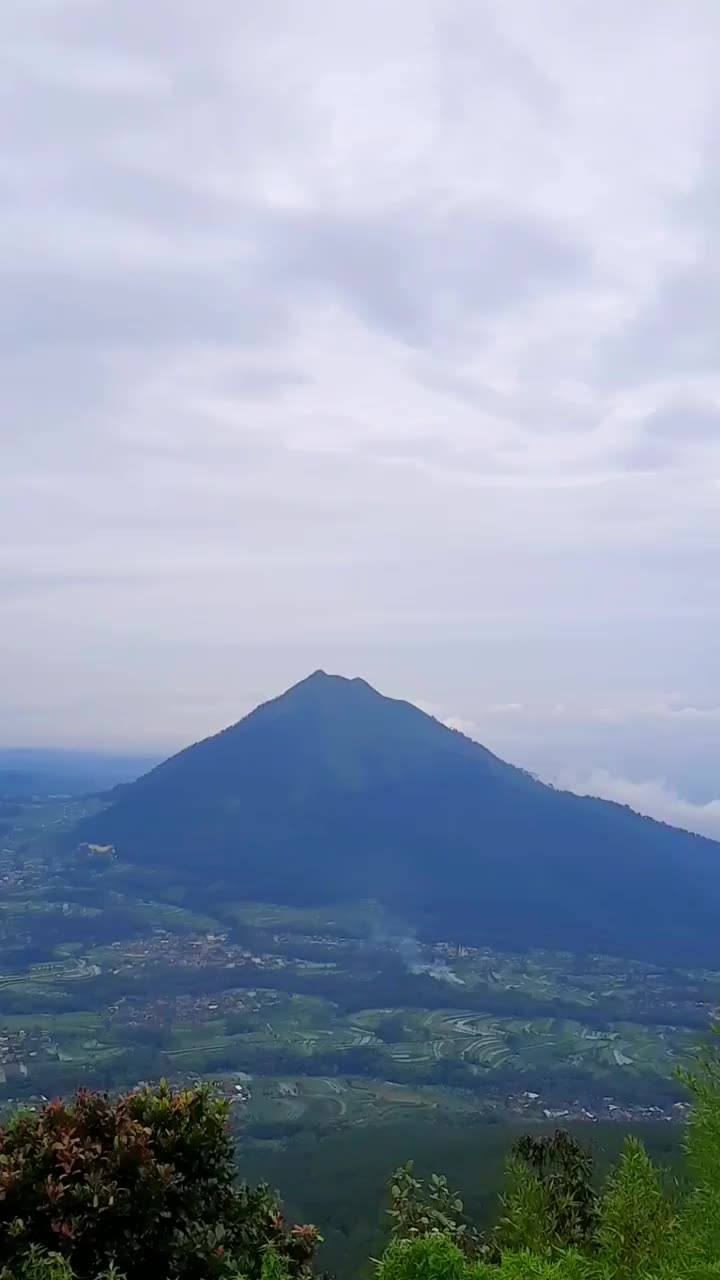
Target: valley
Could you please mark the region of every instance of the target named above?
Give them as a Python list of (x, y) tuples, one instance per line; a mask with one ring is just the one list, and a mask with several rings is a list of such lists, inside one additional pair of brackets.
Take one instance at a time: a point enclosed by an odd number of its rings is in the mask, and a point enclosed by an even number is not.
[(101, 803), (37, 797), (10, 806), (0, 849), (0, 1095), (7, 1103), (32, 1102), (86, 1084), (114, 1090), (163, 1076), (177, 1084), (206, 1079), (233, 1101), (234, 1126), (245, 1144), (263, 1146), (359, 1125), (392, 1124), (406, 1118), (538, 1121), (673, 1120), (683, 1115), (682, 1091), (673, 1074), (709, 1029), (720, 984), (720, 973), (702, 969), (683, 970), (606, 956), (543, 950), (505, 951), (435, 934), (370, 901), (303, 907), (228, 899), (221, 883), (187, 887), (166, 872), (125, 864), (112, 851), (89, 846), (59, 851), (56, 836)]

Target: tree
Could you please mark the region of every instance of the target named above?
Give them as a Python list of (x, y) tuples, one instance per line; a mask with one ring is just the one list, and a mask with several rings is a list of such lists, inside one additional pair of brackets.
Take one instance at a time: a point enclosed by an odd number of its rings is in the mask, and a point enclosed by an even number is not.
[(650, 1159), (641, 1141), (629, 1136), (625, 1143), (619, 1166), (611, 1175), (600, 1200), (596, 1238), (598, 1251), (610, 1275), (625, 1280), (650, 1271), (671, 1255), (677, 1224), (672, 1208), (664, 1193), (659, 1172)]
[(592, 1186), (592, 1160), (590, 1155), (572, 1134), (561, 1129), (550, 1135), (526, 1134), (515, 1143), (507, 1171), (507, 1188), (502, 1200), (503, 1213), (498, 1236), (506, 1247), (531, 1249), (583, 1247), (591, 1242), (597, 1219), (597, 1198)]
[[(695, 1252), (720, 1258), (720, 1055), (716, 1042), (704, 1047), (697, 1053), (695, 1070), (678, 1073), (691, 1094), (693, 1105), (684, 1145), (693, 1185), (685, 1210), (686, 1234), (692, 1241)], [(717, 1038), (720, 1034), (720, 1029), (716, 1027), (712, 1030)]]
[(307, 1272), (319, 1238), (313, 1226), (287, 1226), (274, 1195), (266, 1186), (251, 1189), (236, 1182), (227, 1106), (202, 1088), (176, 1092), (165, 1085), (115, 1098), (81, 1090), (73, 1103), (51, 1102), (39, 1112), (22, 1112), (0, 1134), (0, 1257), (12, 1267), (34, 1247), (56, 1252), (71, 1265), (76, 1280), (92, 1280), (113, 1264), (126, 1280), (145, 1280), (149, 1276), (179, 1280), (206, 1280), (229, 1273), (230, 1264), (250, 1280), (259, 1278), (264, 1251), (271, 1246), (286, 1263), (291, 1277)]
[(395, 1044), (400, 1043), (407, 1039), (408, 1035), (402, 1017), (398, 1015), (388, 1015), (379, 1022), (375, 1029), (375, 1035), (384, 1042), (390, 1044)]

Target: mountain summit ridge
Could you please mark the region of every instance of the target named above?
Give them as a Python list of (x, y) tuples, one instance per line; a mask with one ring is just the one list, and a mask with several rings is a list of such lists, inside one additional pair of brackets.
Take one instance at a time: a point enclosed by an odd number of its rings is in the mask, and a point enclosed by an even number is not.
[(227, 742), (270, 722), (304, 720), (297, 728), (300, 733), (312, 729), (325, 735), (317, 744), (322, 747), (330, 744), (328, 733), (342, 729), (347, 739), (347, 745), (366, 750), (415, 750), (420, 743), (438, 750), (465, 753), (469, 750), (508, 769), (512, 769), (478, 742), (445, 725), (407, 700), (391, 698), (382, 694), (361, 677), (347, 677), (318, 669), (277, 696), (267, 700), (224, 729), (184, 748), (151, 771), (156, 774), (174, 761), (213, 743), (227, 747)]
[(230, 897), (303, 903), (372, 897), (450, 936), (472, 937), (515, 947), (556, 946), (708, 960), (714, 952), (715, 921), (720, 903), (720, 845), (642, 817), (618, 805), (553, 789), (407, 702), (385, 697), (360, 677), (352, 679), (318, 670), (226, 729), (187, 748), (112, 795), (109, 808), (82, 823), (75, 834), (84, 841), (115, 845), (121, 858), (175, 869), (181, 879), (223, 881)]

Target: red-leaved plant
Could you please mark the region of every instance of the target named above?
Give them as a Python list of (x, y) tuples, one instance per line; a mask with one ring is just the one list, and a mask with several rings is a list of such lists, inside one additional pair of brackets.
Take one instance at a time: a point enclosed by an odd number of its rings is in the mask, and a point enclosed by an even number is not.
[(53, 1101), (38, 1112), (22, 1112), (0, 1134), (0, 1257), (9, 1264), (35, 1246), (55, 1251), (70, 1260), (77, 1280), (90, 1280), (111, 1263), (129, 1280), (158, 1276), (176, 1280), (207, 1280), (240, 1272), (251, 1280), (259, 1277), (265, 1252), (270, 1248), (286, 1262), (290, 1277), (308, 1273), (319, 1238), (314, 1227), (286, 1225), (274, 1195), (265, 1185), (252, 1189), (237, 1181), (226, 1104), (204, 1088), (173, 1091), (165, 1084), (116, 1098), (81, 1090), (73, 1102)]

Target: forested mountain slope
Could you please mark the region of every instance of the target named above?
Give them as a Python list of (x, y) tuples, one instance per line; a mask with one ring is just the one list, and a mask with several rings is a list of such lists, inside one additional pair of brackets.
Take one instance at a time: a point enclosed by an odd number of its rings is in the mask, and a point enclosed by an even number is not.
[(492, 940), (514, 946), (544, 945), (710, 962), (717, 959), (716, 926), (720, 904), (720, 845), (639, 816), (623, 806), (554, 790), (409, 704), (385, 698), (364, 682), (318, 672), (218, 735), (187, 748), (135, 782), (114, 791), (108, 810), (84, 822), (72, 839), (115, 845), (119, 857), (174, 869), (181, 880), (221, 881), (233, 896), (302, 903), (373, 897), (445, 936)]

